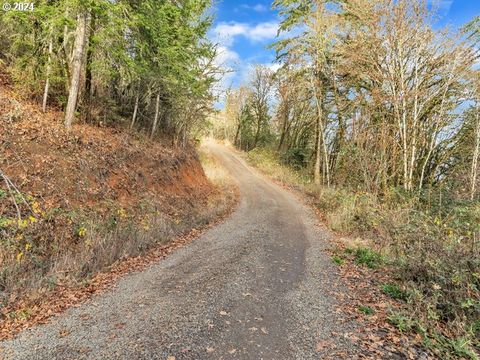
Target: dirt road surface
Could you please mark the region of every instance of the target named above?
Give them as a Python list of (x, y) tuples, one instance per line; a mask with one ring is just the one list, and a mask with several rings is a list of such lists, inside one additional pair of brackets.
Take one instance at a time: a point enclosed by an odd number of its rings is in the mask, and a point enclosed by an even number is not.
[(96, 296), (79, 307), (70, 309), (47, 324), (23, 332), (16, 339), (0, 343), (0, 356), (9, 359), (285, 359), (354, 359), (356, 350), (348, 338), (355, 325), (344, 320), (336, 309), (338, 305), (332, 292), (341, 290), (338, 284), (336, 267), (325, 252), (329, 245), (329, 235), (317, 222), (315, 215), (296, 196), (267, 180), (249, 167), (231, 151), (221, 145), (211, 144), (209, 148), (238, 182), (241, 198), (237, 209), (228, 220), (207, 232), (187, 246), (177, 251), (167, 258), (151, 265), (144, 271), (130, 274), (121, 279), (113, 289)]

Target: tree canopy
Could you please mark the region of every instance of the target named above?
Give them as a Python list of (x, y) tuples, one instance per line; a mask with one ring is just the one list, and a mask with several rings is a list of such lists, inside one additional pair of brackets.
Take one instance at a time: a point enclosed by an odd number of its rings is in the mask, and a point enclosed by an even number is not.
[(66, 110), (65, 125), (70, 128), (73, 118), (89, 122), (114, 122), (129, 118), (133, 127), (144, 128), (153, 135), (161, 133), (171, 136), (177, 141), (186, 141), (188, 134), (198, 128), (212, 108), (214, 100), (211, 89), (218, 70), (214, 65), (215, 47), (207, 38), (207, 32), (213, 20), (208, 12), (210, 0), (161, 1), (145, 0), (121, 0), (117, 1), (97, 0), (67, 0), (55, 1), (43, 0), (35, 3), (35, 11), (27, 12), (11, 11), (0, 14), (0, 58), (12, 76), (15, 83), (39, 102), (43, 99), (45, 111), (47, 106)]

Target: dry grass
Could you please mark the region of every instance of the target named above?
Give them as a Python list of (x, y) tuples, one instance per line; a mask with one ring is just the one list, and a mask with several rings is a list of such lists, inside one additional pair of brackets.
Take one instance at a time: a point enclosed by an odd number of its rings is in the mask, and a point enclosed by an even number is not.
[(203, 144), (199, 149), (200, 160), (206, 176), (220, 191), (225, 191), (229, 192), (235, 187), (234, 182), (231, 176), (227, 171), (209, 151)]
[(234, 180), (228, 172), (219, 162), (206, 146), (202, 145), (199, 149), (200, 161), (206, 176), (216, 188), (219, 194), (224, 194), (217, 199), (222, 202), (219, 204), (220, 208), (225, 208), (226, 205), (232, 204), (238, 195), (236, 185)]
[(294, 171), (288, 166), (281, 163), (275, 153), (267, 149), (257, 148), (244, 154), (245, 157), (250, 164), (261, 169), (261, 171), (271, 178), (281, 183), (296, 187), (300, 187), (303, 189), (313, 188), (312, 181), (306, 172)]
[[(214, 190), (206, 200), (192, 205), (187, 212), (173, 216), (155, 211), (138, 214), (134, 217), (116, 218), (115, 222), (111, 219), (106, 219), (100, 216), (83, 217), (81, 221), (73, 220), (82, 224), (77, 229), (76, 242), (63, 242), (61, 237), (54, 237), (46, 221), (41, 220), (21, 230), (17, 229), (13, 232), (1, 232), (6, 237), (0, 245), (1, 272), (0, 283), (0, 294), (3, 305), (9, 305), (21, 299), (34, 302), (42, 299), (42, 294), (59, 286), (71, 286), (84, 281), (118, 261), (134, 256), (142, 255), (154, 247), (167, 244), (176, 237), (184, 234), (195, 228), (203, 227), (228, 212), (234, 201), (235, 195), (230, 188), (226, 191)], [(33, 234), (50, 234), (52, 242), (41, 242), (39, 238), (32, 242)]]

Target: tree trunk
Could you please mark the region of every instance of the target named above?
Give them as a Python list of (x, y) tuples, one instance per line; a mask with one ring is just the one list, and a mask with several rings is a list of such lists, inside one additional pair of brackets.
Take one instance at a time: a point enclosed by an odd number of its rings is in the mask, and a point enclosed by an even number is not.
[(480, 155), (480, 110), (477, 109), (476, 115), (475, 130), (475, 139), (473, 157), (472, 161), (471, 176), (471, 180), (470, 199), (473, 201), (475, 197), (476, 189), (476, 185), (478, 173), (478, 163)]
[(91, 65), (93, 54), (93, 45), (92, 47), (95, 24), (95, 17), (93, 17), (91, 21), (91, 29), (88, 36), (88, 47), (86, 57), (85, 90), (86, 102), (85, 100), (86, 108), (86, 115), (85, 117), (87, 122), (91, 122), (91, 110), (92, 88), (92, 70)]
[(320, 185), (321, 179), (321, 170), (320, 172), (321, 164), (321, 146), (320, 125), (320, 119), (317, 114), (316, 135), (316, 149), (315, 154), (316, 154), (315, 158), (314, 173), (314, 182), (316, 185)]
[(254, 141), (253, 148), (256, 148), (259, 140), (260, 132), (261, 128), (262, 116), (259, 115), (257, 121), (257, 126)]
[(84, 56), (86, 40), (86, 32), (90, 18), (89, 12), (83, 11), (78, 15), (77, 22), (76, 35), (74, 47), (72, 66), (72, 75), (68, 100), (65, 115), (65, 126), (68, 130), (71, 128), (75, 113), (80, 84), (80, 78), (82, 67), (82, 61)]
[[(235, 137), (234, 140), (234, 146), (239, 147), (238, 141), (239, 139), (241, 126), (241, 122), (239, 121), (236, 131)], [(240, 147), (241, 149), (241, 146)]]
[(322, 148), (323, 146), (323, 161), (324, 165), (322, 171), (325, 175), (324, 180), (326, 179), (327, 187), (330, 187), (330, 179), (329, 158), (324, 126), (323, 125), (323, 96), (318, 93), (318, 88), (323, 85), (318, 85), (313, 82), (313, 83), (317, 113), (317, 142), (316, 159), (314, 175), (314, 180), (315, 184), (320, 185), (320, 176), (322, 164), (322, 155), (321, 157)]
[(284, 110), (282, 118), (282, 125), (280, 139), (277, 147), (277, 151), (280, 151), (283, 147), (284, 142), (285, 140), (289, 115), (289, 110), (288, 110), (286, 105)]
[[(69, 35), (68, 30), (68, 25), (64, 25), (63, 33), (62, 52), (63, 50), (64, 60), (64, 69), (67, 81), (65, 83), (65, 88), (67, 93), (71, 92), (70, 91), (70, 78), (71, 58), (70, 53), (68, 47), (68, 39)], [(69, 15), (68, 6), (65, 10), (65, 18), (68, 18)]]
[(152, 127), (151, 133), (150, 137), (153, 138), (154, 134), (155, 134), (158, 122), (159, 114), (160, 96), (160, 94), (157, 94), (156, 100), (156, 104), (154, 120)]
[(134, 111), (132, 116), (132, 120), (130, 125), (130, 129), (133, 129), (134, 125), (135, 124), (138, 110), (139, 102), (139, 95), (137, 94), (135, 101)]
[(48, 95), (50, 83), (51, 62), (51, 57), (53, 50), (53, 36), (51, 35), (49, 43), (48, 54), (47, 64), (46, 71), (46, 79), (43, 98), (42, 106), (42, 110), (45, 114), (46, 111)]

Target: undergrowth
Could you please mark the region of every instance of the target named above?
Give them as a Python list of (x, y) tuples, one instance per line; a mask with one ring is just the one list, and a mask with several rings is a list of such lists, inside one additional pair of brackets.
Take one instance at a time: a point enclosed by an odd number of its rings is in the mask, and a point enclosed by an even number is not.
[[(42, 199), (11, 189), (0, 189), (0, 204), (4, 204), (3, 211), (0, 215), (0, 309), (21, 300), (31, 304), (40, 301), (45, 293), (60, 286), (73, 286), (80, 284), (118, 261), (145, 253), (153, 247), (166, 244), (174, 238), (191, 230), (205, 225), (228, 212), (236, 198), (230, 181), (213, 158), (202, 156), (206, 173), (213, 185), (210, 195), (195, 200), (187, 199), (182, 208), (173, 213), (165, 212), (160, 203), (151, 198), (144, 198), (136, 208), (123, 208), (113, 201), (106, 201), (98, 206), (103, 210), (74, 208), (49, 208), (42, 204)], [(13, 317), (20, 319), (29, 316), (28, 312), (4, 314), (0, 312), (0, 316)], [(21, 217), (17, 216), (12, 198), (21, 211)]]
[[(388, 320), (403, 331), (415, 331), (421, 334), (425, 340), (425, 345), (442, 358), (462, 357), (476, 360), (480, 347), (480, 202), (457, 201), (444, 192), (430, 192), (413, 195), (405, 194), (402, 190), (394, 189), (380, 196), (352, 189), (323, 187), (313, 184), (309, 175), (303, 170), (297, 171), (280, 160), (274, 152), (268, 149), (255, 149), (245, 155), (247, 161), (275, 180), (294, 187), (310, 196), (314, 205), (320, 210), (328, 226), (334, 231), (344, 235), (364, 239), (363, 245), (347, 250), (357, 264), (371, 268), (390, 266), (399, 284), (383, 284), (382, 291), (394, 299), (405, 302), (408, 314), (392, 314)], [(345, 260), (336, 254), (332, 261), (341, 266)]]

